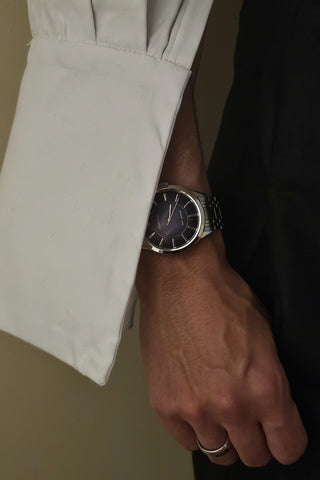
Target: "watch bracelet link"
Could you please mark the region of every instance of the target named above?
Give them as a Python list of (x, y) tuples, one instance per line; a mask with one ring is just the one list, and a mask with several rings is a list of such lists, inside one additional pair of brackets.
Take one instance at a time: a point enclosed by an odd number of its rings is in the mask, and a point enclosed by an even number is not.
[(223, 219), (220, 204), (215, 196), (209, 196), (204, 194), (200, 194), (198, 198), (201, 203), (203, 208), (205, 212), (205, 217), (204, 232), (209, 232), (217, 230), (222, 230), (224, 225), (223, 223)]

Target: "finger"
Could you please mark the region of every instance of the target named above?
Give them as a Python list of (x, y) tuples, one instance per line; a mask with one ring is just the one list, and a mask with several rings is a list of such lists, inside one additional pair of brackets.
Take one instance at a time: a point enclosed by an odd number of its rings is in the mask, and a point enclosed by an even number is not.
[(185, 421), (181, 420), (177, 417), (171, 418), (167, 418), (161, 417), (160, 419), (166, 430), (174, 437), (176, 441), (180, 444), (186, 449), (190, 451), (194, 451), (198, 449), (198, 446), (196, 440), (196, 435), (194, 431), (190, 425)]
[[(202, 425), (200, 428), (194, 428), (197, 433), (197, 437), (203, 447), (208, 450), (214, 450), (218, 449), (223, 446), (229, 436), (225, 429), (217, 425), (218, 424), (212, 425), (208, 426), (204, 429)], [(224, 466), (231, 465), (237, 460), (238, 456), (233, 446), (232, 446), (230, 450), (218, 457), (212, 456), (207, 455), (210, 461), (213, 463)]]
[(230, 439), (240, 458), (244, 464), (250, 467), (262, 467), (269, 463), (272, 458), (272, 455), (268, 447), (262, 426), (256, 423), (254, 424), (246, 424), (229, 427), (228, 425), (227, 427)]
[(270, 413), (269, 416), (262, 420), (262, 424), (269, 449), (274, 457), (281, 463), (287, 465), (293, 463), (299, 459), (304, 452), (306, 448), (308, 440), (307, 435), (295, 403), (291, 400), (289, 405), (281, 411)]

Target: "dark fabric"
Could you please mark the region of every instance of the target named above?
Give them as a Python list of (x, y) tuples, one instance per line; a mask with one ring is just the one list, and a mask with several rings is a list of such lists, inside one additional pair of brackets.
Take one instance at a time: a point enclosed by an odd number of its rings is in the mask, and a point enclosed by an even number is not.
[(240, 461), (231, 467), (226, 468), (214, 466), (200, 453), (194, 454), (195, 480), (281, 479), (318, 480), (320, 476), (320, 383), (320, 359), (319, 348), (320, 326), (320, 80), (320, 0), (245, 0), (241, 13), (239, 34), (235, 55), (235, 78), (227, 102), (220, 130), (208, 171), (208, 176), (212, 189), (221, 201), (225, 225), (224, 235), (229, 261), (248, 282), (267, 307), (271, 315), (273, 329), (281, 360), (288, 376), (294, 399), (297, 404), (309, 436), (309, 445), (306, 454), (294, 465), (286, 467), (274, 461), (266, 467), (257, 469), (247, 468)]

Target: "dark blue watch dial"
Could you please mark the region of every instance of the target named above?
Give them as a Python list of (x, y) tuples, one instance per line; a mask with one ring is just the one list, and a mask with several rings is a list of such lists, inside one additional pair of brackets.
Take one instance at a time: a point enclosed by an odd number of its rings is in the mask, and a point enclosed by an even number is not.
[(173, 249), (180, 248), (189, 242), (197, 233), (200, 219), (197, 208), (193, 200), (183, 193), (178, 193), (174, 190), (164, 190), (156, 194), (151, 211), (148, 225), (146, 235), (152, 245), (158, 248), (169, 249)]

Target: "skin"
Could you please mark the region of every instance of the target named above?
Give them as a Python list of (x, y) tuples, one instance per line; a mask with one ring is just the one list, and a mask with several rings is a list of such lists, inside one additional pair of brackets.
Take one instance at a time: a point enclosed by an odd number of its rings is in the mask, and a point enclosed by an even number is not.
[[(234, 448), (223, 456), (210, 460), (220, 465), (231, 465), (239, 456), (244, 464), (254, 467), (266, 465), (273, 457), (283, 464), (290, 464), (298, 460), (305, 450), (307, 443), (307, 435), (298, 411), (292, 398), (287, 378), (279, 359), (267, 316), (263, 307), (246, 282), (231, 268), (226, 257), (223, 236), (220, 232), (209, 236), (188, 250), (174, 255), (161, 255), (148, 251), (142, 251), (137, 272), (136, 283), (140, 304), (140, 329), (141, 351), (147, 375), (150, 403), (165, 427), (182, 446), (189, 450), (197, 450), (196, 436), (207, 449), (219, 448), (229, 436)], [(200, 144), (194, 109), (192, 82), (188, 82), (160, 179), (210, 194)]]

